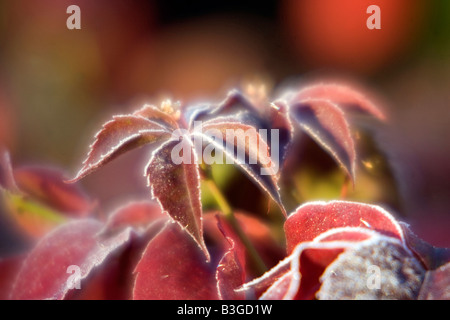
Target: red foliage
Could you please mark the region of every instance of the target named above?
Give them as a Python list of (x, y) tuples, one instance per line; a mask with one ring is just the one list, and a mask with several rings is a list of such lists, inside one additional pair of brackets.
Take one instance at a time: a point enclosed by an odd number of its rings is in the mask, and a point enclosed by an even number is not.
[[(356, 148), (347, 117), (349, 110), (358, 110), (383, 120), (385, 116), (365, 96), (346, 86), (331, 84), (310, 86), (291, 93), (272, 103), (254, 105), (240, 93), (232, 92), (221, 104), (173, 109), (174, 105), (165, 102), (161, 108), (148, 105), (132, 114), (117, 116), (105, 124), (96, 136), (81, 170), (70, 182), (74, 183), (125, 152), (148, 144), (153, 150), (144, 172), (154, 201), (132, 202), (112, 212), (104, 220), (100, 214), (94, 219), (92, 203), (77, 186), (63, 183), (64, 177), (58, 170), (31, 167), (14, 170), (7, 153), (2, 153), (0, 159), (0, 191), (6, 208), (21, 221), (33, 218), (33, 228), (46, 227), (39, 235), (40, 239), (26, 255), (0, 260), (2, 298), (23, 299), (331, 299), (448, 299), (450, 250), (431, 246), (414, 235), (405, 224), (401, 223), (383, 208), (370, 204), (342, 201), (304, 203), (287, 216), (278, 186), (282, 172), (273, 171), (274, 156), (267, 139), (258, 133), (254, 142), (247, 140), (241, 133), (248, 129), (278, 129), (283, 132), (280, 167), (286, 158), (293, 157), (288, 148), (300, 130), (309, 135), (343, 167), (345, 173), (355, 182)], [(232, 210), (218, 190), (213, 191), (222, 212), (203, 212), (201, 193), (201, 179), (213, 179), (193, 142), (198, 135), (210, 142), (214, 139), (202, 130), (213, 130), (227, 143), (218, 146), (269, 198), (278, 204), (284, 224), (284, 241), (274, 236), (273, 226), (263, 221), (262, 217)], [(254, 163), (243, 162), (230, 147), (242, 142), (247, 157), (255, 159)], [(170, 156), (181, 145), (189, 162), (176, 163)], [(262, 275), (256, 265), (265, 263), (272, 268)], [(227, 129), (241, 131), (228, 142)], [(269, 174), (259, 173), (264, 168)]]

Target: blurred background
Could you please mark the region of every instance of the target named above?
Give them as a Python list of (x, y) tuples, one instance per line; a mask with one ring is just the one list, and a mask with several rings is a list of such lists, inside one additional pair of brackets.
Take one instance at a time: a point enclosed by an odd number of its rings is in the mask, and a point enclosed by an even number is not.
[[(286, 85), (320, 79), (346, 79), (371, 90), (384, 101), (390, 122), (375, 131), (374, 138), (389, 166), (387, 176), (372, 175), (380, 184), (375, 190), (370, 182), (361, 187), (371, 194), (366, 200), (392, 206), (396, 213), (411, 224), (415, 232), (435, 245), (450, 246), (450, 60), (450, 0), (296, 0), (262, 1), (80, 0), (0, 0), (0, 143), (9, 149), (15, 166), (31, 164), (53, 165), (64, 169), (72, 177), (80, 166), (95, 133), (112, 114), (130, 112), (145, 103), (157, 104), (167, 97), (186, 103), (201, 101), (221, 102), (229, 89), (253, 82), (265, 84), (280, 93)], [(141, 172), (149, 151), (139, 150), (125, 156), (84, 180), (82, 185), (93, 198), (105, 204), (105, 211), (136, 196), (149, 196)], [(258, 190), (235, 172), (225, 170), (219, 179), (236, 207), (251, 211)], [(374, 3), (381, 8), (381, 30), (366, 29), (366, 8)], [(78, 5), (81, 10), (81, 30), (67, 30), (68, 5)], [(300, 181), (307, 190), (320, 190), (314, 177)], [(303, 194), (303, 200), (315, 199), (316, 194)]]

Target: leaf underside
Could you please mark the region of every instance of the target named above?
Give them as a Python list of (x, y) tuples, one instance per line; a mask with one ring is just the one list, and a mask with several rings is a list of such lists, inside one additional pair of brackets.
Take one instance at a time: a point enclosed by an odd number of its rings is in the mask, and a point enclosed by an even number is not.
[(355, 174), (356, 153), (352, 135), (344, 113), (340, 110), (338, 106), (331, 102), (326, 100), (308, 99), (291, 106), (291, 112), (294, 119), (307, 134), (327, 151), (331, 154), (334, 159), (341, 165), (352, 180), (354, 182)]
[[(277, 171), (280, 165), (274, 161), (270, 153), (270, 148), (267, 142), (261, 136), (255, 127), (237, 122), (230, 119), (219, 118), (219, 119), (209, 121), (204, 123), (201, 134), (194, 132), (194, 134), (200, 134), (203, 139), (211, 143), (225, 155), (229, 160), (240, 168), (265, 192), (274, 200), (284, 214), (286, 214), (279, 191), (278, 182), (279, 175)], [(213, 130), (219, 134), (221, 143), (219, 143), (206, 134), (209, 130)], [(240, 150), (245, 151), (239, 155)], [(227, 131), (232, 132), (231, 136)]]

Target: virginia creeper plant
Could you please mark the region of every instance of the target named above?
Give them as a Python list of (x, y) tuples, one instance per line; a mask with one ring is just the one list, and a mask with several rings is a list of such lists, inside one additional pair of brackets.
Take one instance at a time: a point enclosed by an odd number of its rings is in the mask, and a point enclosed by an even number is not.
[[(78, 173), (71, 179), (65, 179), (57, 169), (36, 167), (14, 168), (6, 151), (1, 154), (0, 183), (4, 207), (26, 233), (36, 238), (33, 248), (25, 254), (0, 260), (2, 299), (442, 299), (449, 298), (450, 250), (432, 246), (419, 239), (391, 213), (378, 205), (341, 199), (300, 203), (293, 210), (285, 205), (281, 184), (287, 163), (295, 163), (299, 137), (306, 135), (330, 156), (346, 177), (341, 189), (353, 188), (357, 183), (357, 145), (351, 124), (355, 114), (363, 114), (384, 123), (386, 115), (361, 92), (342, 84), (317, 83), (287, 91), (276, 99), (258, 99), (234, 90), (220, 104), (183, 105), (166, 101), (159, 106), (147, 105), (130, 114), (116, 115), (99, 130)], [(149, 190), (149, 199), (122, 206), (101, 219), (92, 214), (96, 206), (79, 188), (79, 181), (124, 153), (140, 147), (148, 148), (150, 155), (143, 171)], [(253, 182), (276, 208), (282, 224), (273, 226), (264, 217), (234, 209), (212, 175), (212, 165), (233, 164)], [(215, 201), (215, 210), (203, 209), (201, 189), (202, 182)]]

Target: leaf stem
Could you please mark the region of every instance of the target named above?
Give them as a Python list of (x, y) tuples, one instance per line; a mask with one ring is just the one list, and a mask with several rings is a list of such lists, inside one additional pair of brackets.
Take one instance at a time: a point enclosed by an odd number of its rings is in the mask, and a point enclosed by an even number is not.
[(250, 259), (252, 266), (259, 275), (263, 274), (268, 270), (264, 262), (258, 253), (256, 249), (252, 243), (242, 229), (224, 195), (210, 175), (208, 175), (204, 180), (211, 193), (212, 194), (224, 217), (231, 226), (247, 250), (248, 255)]

